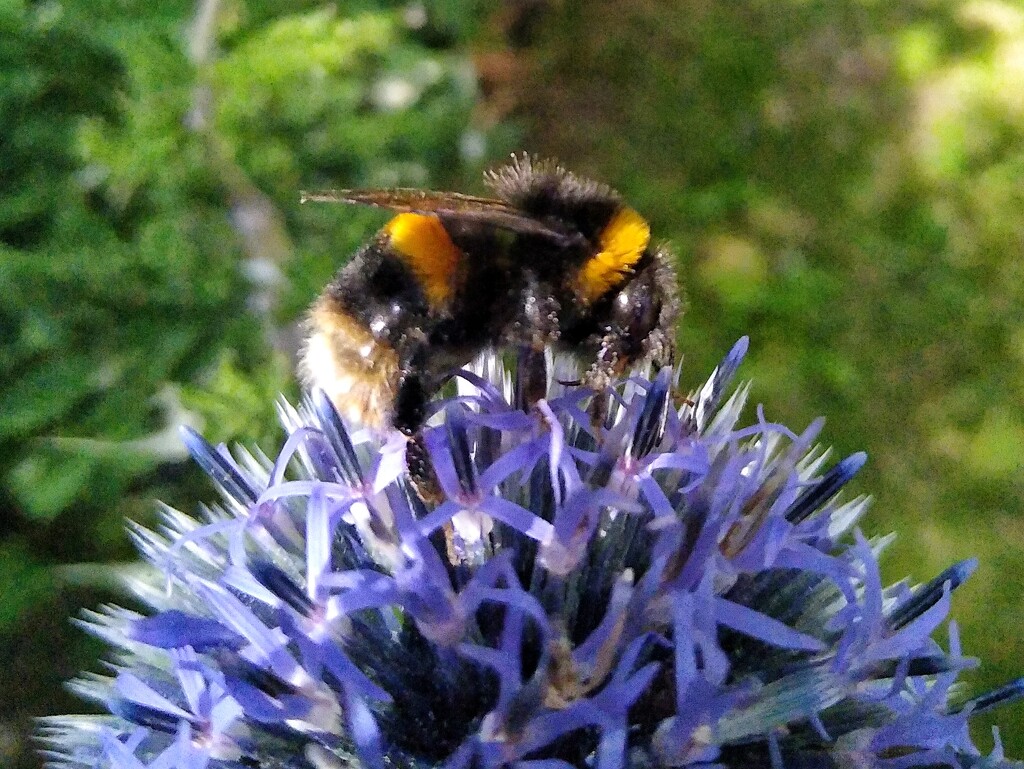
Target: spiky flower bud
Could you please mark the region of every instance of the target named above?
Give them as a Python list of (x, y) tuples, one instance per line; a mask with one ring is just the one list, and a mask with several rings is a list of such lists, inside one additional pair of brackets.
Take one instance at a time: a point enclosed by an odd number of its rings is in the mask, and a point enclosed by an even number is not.
[(215, 481), (223, 502), (203, 509), (200, 520), (167, 508), (161, 531), (132, 530), (152, 577), (134, 586), (151, 610), (145, 617), (113, 606), (88, 616), (84, 624), (115, 647), (110, 675), (82, 678), (75, 686), (112, 715), (46, 718), (42, 730), (54, 765), (157, 769), (217, 767), (528, 769), (715, 766), (756, 767), (994, 766), (1007, 763), (999, 751), (983, 759), (967, 734), (969, 716), (1021, 695), (1022, 681), (973, 700), (956, 701), (953, 683), (973, 662), (961, 655), (955, 623), (946, 624), (947, 650), (933, 639), (949, 612), (951, 594), (973, 570), (973, 562), (959, 563), (923, 586), (882, 586), (877, 559), (888, 538), (869, 539), (856, 528), (868, 501), (837, 496), (866, 459), (859, 453), (835, 463), (815, 443), (821, 422), (798, 434), (759, 415), (751, 426), (737, 426), (747, 388), (720, 402), (747, 348), (743, 339), (695, 394), (681, 398), (667, 369), (650, 381), (633, 379), (611, 394), (607, 418), (596, 427), (586, 405), (591, 392), (557, 386), (528, 413), (515, 409), (507, 373), (490, 357), (478, 373), (462, 372), (458, 393), (423, 437), (444, 500), (426, 506), (407, 480), (403, 438), (396, 434), (382, 445), (367, 431), (351, 431), (322, 393), (280, 412), (289, 437), (277, 458), (211, 446), (194, 432), (184, 435), (193, 457)]

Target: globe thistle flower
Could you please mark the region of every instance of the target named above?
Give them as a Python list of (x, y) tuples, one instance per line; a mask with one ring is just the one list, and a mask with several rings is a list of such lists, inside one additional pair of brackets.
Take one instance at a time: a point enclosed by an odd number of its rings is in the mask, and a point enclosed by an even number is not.
[(73, 686), (110, 715), (44, 718), (42, 732), (53, 766), (169, 769), (173, 767), (537, 769), (651, 767), (1009, 766), (1000, 748), (983, 758), (967, 733), (970, 716), (1023, 695), (1024, 679), (973, 700), (960, 696), (955, 680), (975, 662), (962, 655), (955, 623), (946, 621), (952, 592), (972, 573), (974, 561), (956, 564), (926, 584), (882, 586), (877, 559), (891, 538), (867, 538), (857, 527), (869, 500), (838, 493), (866, 461), (862, 453), (834, 462), (816, 443), (820, 420), (799, 434), (758, 414), (750, 426), (738, 423), (748, 387), (724, 397), (747, 346), (742, 339), (702, 387), (686, 399), (677, 393), (672, 371), (630, 380), (608, 394), (607, 417), (597, 426), (587, 405), (594, 393), (557, 384), (529, 413), (515, 409), (510, 377), (493, 356), (460, 375), (457, 395), (441, 403), (423, 438), (441, 491), (439, 504), (425, 504), (407, 478), (402, 435), (384, 441), (346, 424), (321, 392), (296, 407), (279, 405), (288, 437), (278, 457), (211, 446), (195, 432), (184, 432), (191, 455), (213, 479), (223, 499), (194, 517), (165, 508), (161, 530), (131, 529), (151, 571), (133, 587), (151, 610), (145, 616), (109, 605), (82, 623), (115, 649), (106, 674), (84, 677)]

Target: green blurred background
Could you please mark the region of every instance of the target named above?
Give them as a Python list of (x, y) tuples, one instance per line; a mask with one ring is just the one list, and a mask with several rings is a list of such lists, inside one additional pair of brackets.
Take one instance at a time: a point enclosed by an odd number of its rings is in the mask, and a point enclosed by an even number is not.
[[(214, 440), (257, 442), (270, 452), (281, 442), (272, 407), (276, 393), (297, 394), (292, 372), (297, 317), (346, 257), (384, 218), (376, 212), (297, 203), (303, 187), (404, 185), (481, 191), (481, 171), (519, 149), (555, 157), (620, 189), (676, 249), (689, 307), (678, 331), (689, 383), (698, 383), (739, 335), (751, 335), (751, 355), (743, 370), (771, 418), (801, 428), (819, 414), (829, 418), (824, 437), (842, 454), (863, 448), (872, 456), (855, 489), (877, 497), (866, 530), (901, 534), (885, 563), (889, 578), (929, 578), (953, 560), (977, 554), (983, 565), (954, 601), (967, 651), (985, 661), (970, 683), (977, 689), (1024, 672), (1020, 626), (1024, 611), (1024, 406), (1024, 6), (999, 0), (542, 0), (325, 3), (275, 0), (0, 0), (0, 660), (0, 766), (39, 766), (28, 739), (32, 716), (83, 709), (60, 685), (103, 651), (68, 623), (79, 607), (126, 600), (110, 565), (132, 560), (123, 520), (155, 522), (155, 498), (190, 511), (212, 493), (177, 443), (176, 424), (193, 423)], [(1024, 707), (999, 713), (1009, 753), (1024, 758)]]

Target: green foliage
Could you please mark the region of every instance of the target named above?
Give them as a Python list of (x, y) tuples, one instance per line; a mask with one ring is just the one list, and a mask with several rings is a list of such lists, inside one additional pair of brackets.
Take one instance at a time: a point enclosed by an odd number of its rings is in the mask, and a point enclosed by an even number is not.
[[(6, 18), (4, 82), (0, 94), (12, 141), (4, 143), (5, 165), (21, 173), (5, 177), (0, 288), (10, 300), (3, 306), (5, 403), (0, 428), (4, 440), (29, 441), (10, 470), (15, 497), (24, 515), (54, 517), (65, 503), (88, 498), (89, 458), (80, 455), (71, 474), (33, 452), (40, 438), (134, 441), (164, 426), (151, 398), (169, 382), (215, 381), (224, 350), (235, 350), (250, 374), (269, 360), (263, 331), (290, 324), (365, 231), (368, 218), (356, 216), (346, 229), (337, 209), (298, 206), (299, 189), (330, 184), (424, 184), (459, 169), (458, 143), (475, 96), (471, 70), (458, 50), (427, 48), (403, 22), (402, 14), (369, 4), (345, 17), (332, 7), (299, 4), (293, 13), (229, 6), (202, 33), (181, 4), (157, 4), (148, 20), (122, 18), (110, 8), (82, 2), (59, 10), (22, 9)], [(257, 289), (243, 277), (246, 259), (269, 259), (287, 273), (302, 276), (295, 287), (276, 285), (269, 321), (245, 310)], [(271, 390), (286, 386), (286, 365), (262, 369), (275, 372)], [(246, 215), (270, 220), (251, 238)], [(197, 49), (204, 34), (213, 36), (205, 51)], [(253, 214), (252, 199), (267, 203)]]
[[(270, 447), (278, 439), (272, 405), (278, 392), (295, 393), (293, 366), (297, 320), (312, 298), (380, 216), (328, 207), (298, 205), (301, 188), (376, 184), (461, 185), (464, 164), (459, 149), (477, 93), (464, 45), (473, 24), (440, 27), (430, 12), (410, 26), (404, 2), (220, 2), (206, 18), (191, 1), (163, 0), (126, 10), (113, 0), (66, 0), (61, 3), (7, 3), (0, 7), (0, 346), (0, 521), (0, 571), (8, 588), (0, 596), (0, 639), (8, 638), (33, 605), (65, 588), (53, 567), (66, 562), (115, 560), (129, 555), (123, 519), (153, 520), (155, 499), (189, 505), (202, 496), (176, 433), (178, 423), (208, 424), (223, 441), (256, 440)], [(4, 714), (40, 715), (49, 705), (21, 702)]]
[(5, 598), (0, 607), (0, 627), (8, 628), (23, 617), (32, 605), (45, 602), (54, 587), (54, 580), (51, 572), (36, 562), (24, 541), (11, 540), (0, 545), (0, 579), (7, 588)]
[(300, 395), (290, 365), (282, 356), (274, 356), (263, 365), (251, 371), (243, 370), (234, 352), (225, 352), (217, 366), (199, 384), (187, 386), (182, 395), (183, 404), (191, 412), (202, 415), (203, 436), (215, 444), (244, 439), (246, 445), (258, 446), (269, 454), (281, 443), (281, 431), (277, 426), (279, 422), (273, 406), (282, 395), (294, 403)]

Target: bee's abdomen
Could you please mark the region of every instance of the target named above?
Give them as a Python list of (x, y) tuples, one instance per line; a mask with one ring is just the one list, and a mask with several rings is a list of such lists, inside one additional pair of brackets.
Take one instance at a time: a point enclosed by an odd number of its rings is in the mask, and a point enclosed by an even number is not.
[(309, 316), (309, 334), (302, 355), (300, 369), (307, 386), (322, 388), (342, 415), (351, 422), (380, 429), (388, 426), (391, 419), (400, 370), (398, 354), (389, 342), (376, 338), (367, 325), (326, 292), (314, 305)]

